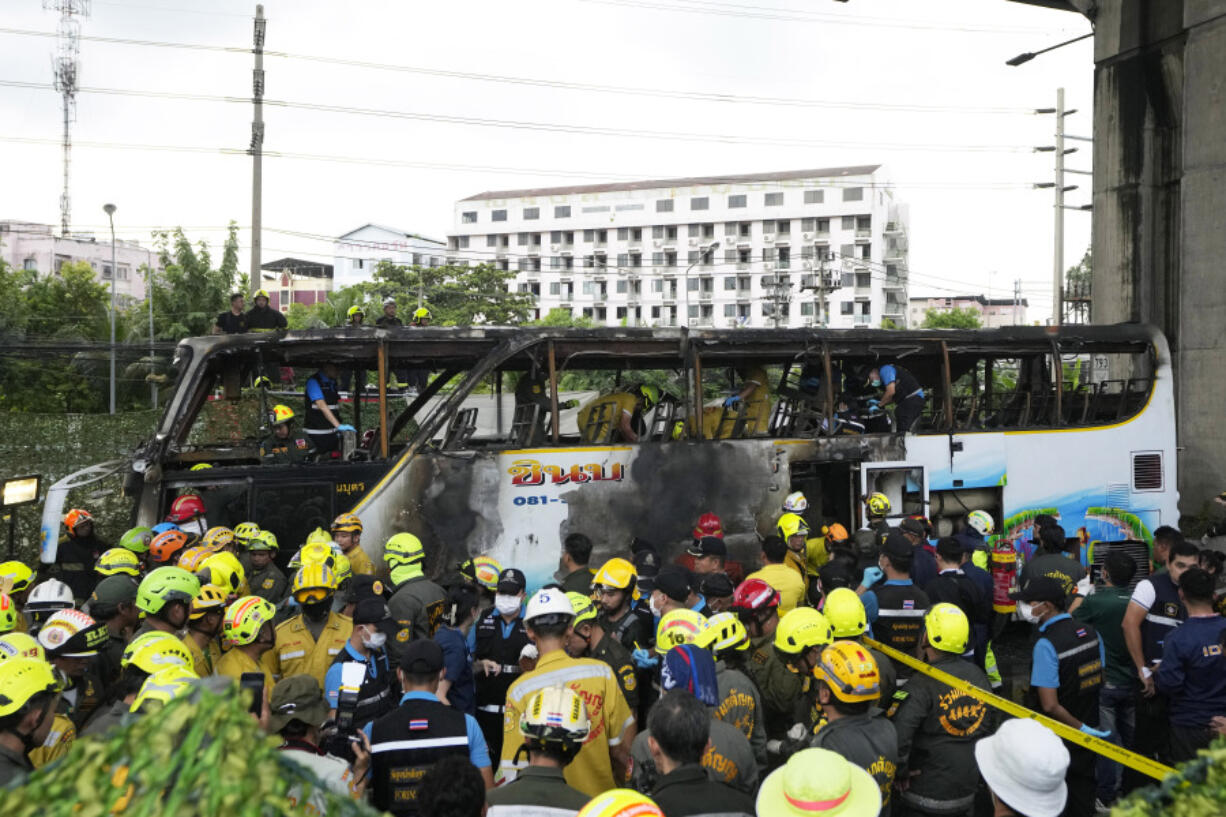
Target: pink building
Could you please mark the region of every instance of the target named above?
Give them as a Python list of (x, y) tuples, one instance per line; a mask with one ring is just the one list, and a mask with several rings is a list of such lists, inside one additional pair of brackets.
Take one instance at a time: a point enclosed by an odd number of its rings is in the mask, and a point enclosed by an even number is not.
[(333, 287), (333, 265), (293, 258), (285, 258), (262, 265), (261, 286), (269, 292), (271, 307), (285, 313), (291, 304), (297, 303), (309, 306), (326, 300)]
[(111, 268), (112, 250), (109, 231), (104, 234), (75, 233), (67, 237), (56, 235), (51, 225), (9, 220), (0, 222), (0, 255), (11, 267), (34, 273), (40, 278), (58, 274), (64, 263), (81, 262), (89, 264), (99, 282), (109, 287), (114, 276), (116, 298), (122, 304), (145, 299), (146, 269), (152, 267), (155, 276), (161, 272), (157, 252), (134, 241), (120, 240), (115, 241), (115, 274)]
[(921, 296), (909, 298), (908, 327), (921, 328), (928, 310), (947, 312), (956, 309), (971, 309), (979, 314), (981, 327), (986, 328), (994, 328), (1026, 324), (1027, 299), (1023, 298), (1017, 301), (1012, 298), (988, 298), (982, 295), (959, 295), (961, 296), (938, 297)]

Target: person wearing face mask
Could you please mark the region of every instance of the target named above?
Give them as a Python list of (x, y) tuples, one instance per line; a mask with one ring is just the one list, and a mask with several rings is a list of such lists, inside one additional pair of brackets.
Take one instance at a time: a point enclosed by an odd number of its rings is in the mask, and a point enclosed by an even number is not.
[(165, 521), (174, 524), (178, 529), (187, 534), (193, 542), (203, 537), (208, 528), (205, 512), (205, 504), (202, 498), (196, 494), (185, 494), (176, 498), (172, 504)]
[(358, 663), (364, 666), (365, 672), (353, 718), (353, 727), (359, 729), (393, 710), (399, 697), (397, 681), (391, 669), (386, 648), (387, 637), (382, 626), (390, 620), (386, 604), (381, 597), (373, 596), (362, 599), (355, 605), (352, 618), (352, 632), (343, 649), (338, 653), (325, 674), (323, 688), (325, 698), (330, 709), (328, 719), (335, 719), (344, 667), (348, 664)]
[(15, 657), (0, 661), (0, 688), (5, 692), (0, 698), (0, 786), (4, 786), (34, 770), (28, 755), (32, 750), (43, 745), (51, 730), (60, 696), (60, 684), (51, 666), (38, 658)]
[(442, 702), (470, 715), (475, 715), (475, 687), (472, 657), (469, 650), (467, 636), (479, 614), (478, 595), (471, 585), (461, 585), (449, 589), (443, 623), (433, 638), (443, 650), (445, 673), (439, 684), (437, 695)]
[(308, 673), (323, 687), (325, 674), (336, 656), (343, 650), (352, 633), (353, 625), (352, 619), (332, 610), (337, 581), (334, 571), (324, 564), (308, 563), (299, 569), (292, 580), (291, 593), (303, 612), (276, 626), (275, 648), (265, 655), (263, 660), (272, 675), (279, 678)]
[(519, 661), (521, 653), (530, 643), (521, 614), (527, 580), (521, 570), (506, 567), (501, 573), (497, 583), (494, 607), (479, 619), (476, 625), (475, 669), (476, 705), (476, 718), (493, 756), (500, 756), (503, 737), (503, 715), (507, 692), (511, 685), (522, 673)]
[[(1104, 646), (1093, 627), (1087, 623), (1076, 621), (1066, 612), (1067, 590), (1057, 578), (1040, 576), (1029, 581), (1021, 590), (1010, 595), (1018, 604), (1019, 616), (1037, 625), (1037, 636), (1033, 650), (1028, 706), (1058, 721), (1095, 737), (1108, 738), (1111, 732), (1099, 730), (1099, 699), (1106, 659)], [(1066, 742), (1071, 757), (1066, 777), (1068, 800), (1065, 815), (1093, 814), (1095, 797), (1095, 754), (1089, 749)]]
[(878, 408), (884, 409), (891, 404), (895, 406), (895, 427), (897, 432), (906, 433), (922, 413), (925, 396), (919, 381), (908, 370), (897, 364), (887, 364), (873, 367), (868, 374), (868, 385), (875, 389), (883, 388), (882, 395), (876, 403)]

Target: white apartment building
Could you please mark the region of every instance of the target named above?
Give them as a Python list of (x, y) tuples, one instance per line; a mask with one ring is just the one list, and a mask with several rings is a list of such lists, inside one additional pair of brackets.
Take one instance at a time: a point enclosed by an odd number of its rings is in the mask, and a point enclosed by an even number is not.
[(872, 165), (756, 174), (687, 178), (480, 193), (457, 202), (447, 248), (448, 263), (466, 264), (490, 263), (515, 272), (515, 287), (536, 297), (538, 318), (558, 308), (593, 319), (598, 325), (753, 327), (880, 327), (886, 319), (901, 327), (907, 319), (907, 207), (897, 201), (882, 166)]
[(434, 267), (443, 265), (446, 242), (428, 238), (403, 230), (376, 224), (366, 224), (337, 238), (334, 244), (333, 288), (337, 289), (371, 281), (379, 261), (388, 261), (396, 265)]
[[(112, 250), (109, 233), (103, 236), (79, 232), (68, 237), (57, 236), (51, 225), (12, 220), (0, 221), (0, 256), (13, 268), (34, 272), (43, 277), (57, 273), (66, 262), (85, 262), (91, 265), (99, 281), (109, 287), (112, 279)], [(148, 266), (157, 273), (160, 269), (158, 253), (134, 241), (117, 240), (115, 244), (115, 284), (117, 301), (133, 302), (145, 299), (146, 280), (142, 268)]]

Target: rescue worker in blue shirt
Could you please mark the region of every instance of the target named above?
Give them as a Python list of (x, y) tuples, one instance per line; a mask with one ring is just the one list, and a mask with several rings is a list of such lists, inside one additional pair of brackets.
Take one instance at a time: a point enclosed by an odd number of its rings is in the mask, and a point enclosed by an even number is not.
[[(931, 604), (925, 592), (914, 585), (910, 573), (913, 556), (913, 548), (909, 540), (898, 530), (891, 530), (882, 548), (877, 567), (865, 568), (862, 586), (874, 589), (863, 591), (861, 598), (869, 623), (877, 640), (910, 655), (914, 653), (920, 639), (924, 614)], [(899, 678), (911, 678), (910, 668), (899, 666)], [(877, 583), (884, 576), (886, 582)]]
[(340, 432), (356, 430), (352, 425), (342, 423), (339, 416), (340, 398), (337, 386), (338, 368), (335, 363), (324, 363), (320, 369), (307, 380), (305, 394), (304, 431), (308, 434), (317, 452), (324, 453), (340, 450)]
[[(1021, 590), (1009, 595), (1016, 601), (1020, 617), (1037, 625), (1037, 636), (1033, 649), (1028, 706), (1062, 723), (1098, 738), (1108, 738), (1111, 732), (1099, 730), (1099, 700), (1106, 657), (1102, 641), (1090, 625), (1073, 619), (1066, 611), (1067, 597), (1064, 588), (1057, 579), (1047, 576), (1032, 578)], [(1066, 777), (1069, 797), (1065, 814), (1093, 814), (1095, 810), (1095, 753), (1089, 749), (1065, 741), (1071, 758)]]
[[(363, 599), (356, 604), (352, 613), (353, 626), (351, 635), (343, 650), (338, 654), (324, 675), (324, 694), (331, 712), (328, 717), (336, 719), (344, 665), (356, 663), (364, 665), (365, 673), (358, 695), (357, 704), (353, 714), (353, 728), (362, 728), (394, 709), (399, 687), (390, 667), (386, 649), (386, 625), (390, 620), (385, 601), (380, 597), (372, 596)], [(352, 754), (343, 735), (339, 741), (330, 741), (328, 748), (333, 754), (346, 757)]]
[(891, 404), (895, 405), (895, 428), (897, 432), (903, 433), (909, 430), (921, 414), (924, 403), (924, 392), (918, 381), (908, 370), (897, 364), (887, 364), (873, 367), (868, 374), (869, 385), (875, 388), (884, 388), (882, 395), (876, 405), (882, 409)]
[(479, 614), (477, 593), (470, 585), (460, 585), (450, 589), (446, 600), (442, 623), (433, 638), (444, 651), (445, 675), (439, 686), (439, 698), (457, 710), (475, 715), (475, 686), (471, 654), (467, 641), (467, 633), (474, 628), (474, 624)]
[(1216, 613), (1214, 606), (1214, 579), (1207, 571), (1197, 567), (1185, 571), (1178, 580), (1179, 595), (1187, 611), (1187, 617), (1183, 624), (1171, 631), (1164, 641), (1162, 660), (1155, 674), (1157, 688), (1169, 697), (1170, 737), (1170, 759), (1174, 762), (1183, 762), (1195, 758), (1199, 749), (1207, 748), (1216, 735), (1210, 724), (1214, 716), (1226, 713), (1226, 658), (1222, 642), (1226, 639), (1226, 618)]
[(488, 790), (494, 785), (489, 749), (474, 716), (459, 712), (441, 702), (435, 694), (445, 671), (442, 649), (434, 640), (418, 639), (396, 645), (396, 672), (404, 692), (398, 708), (367, 725), (364, 730), (371, 743), (371, 799), (376, 808), (400, 817), (418, 817), (417, 794), (422, 779), (438, 759), (452, 755), (464, 755), (478, 769)]

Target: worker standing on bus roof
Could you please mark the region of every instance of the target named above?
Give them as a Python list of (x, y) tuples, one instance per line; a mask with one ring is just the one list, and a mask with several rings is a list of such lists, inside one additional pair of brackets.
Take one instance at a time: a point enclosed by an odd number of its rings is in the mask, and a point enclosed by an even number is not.
[(287, 329), (287, 319), (282, 313), (270, 307), (269, 292), (260, 288), (253, 296), (254, 305), (246, 316), (247, 330), (253, 332), (267, 332)]
[(925, 395), (920, 383), (907, 369), (897, 364), (886, 364), (873, 367), (868, 374), (868, 384), (874, 388), (884, 388), (882, 395), (877, 404), (882, 409), (891, 404), (895, 405), (895, 427), (897, 432), (902, 433), (909, 431), (922, 412)]
[(609, 442), (637, 442), (645, 429), (643, 415), (654, 407), (661, 397), (657, 387), (644, 383), (624, 392), (617, 392), (595, 398), (580, 409), (578, 415), (578, 424), (582, 441), (588, 443), (602, 441), (607, 437)]
[(307, 380), (305, 395), (305, 431), (310, 437), (317, 451), (321, 453), (328, 453), (340, 449), (340, 432), (356, 430), (351, 425), (342, 423), (339, 416), (340, 404), (340, 396), (337, 384), (338, 368), (335, 363), (328, 362), (323, 364), (318, 371)]
[(280, 464), (300, 463), (316, 453), (315, 446), (309, 433), (294, 434), (293, 423), (296, 415), (288, 405), (278, 404), (272, 408), (272, 432), (260, 442), (260, 456), (265, 463)]
[(233, 293), (230, 297), (230, 311), (219, 313), (211, 330), (211, 334), (230, 334), (245, 333), (248, 328), (247, 314), (243, 310), (245, 305), (243, 293)]

